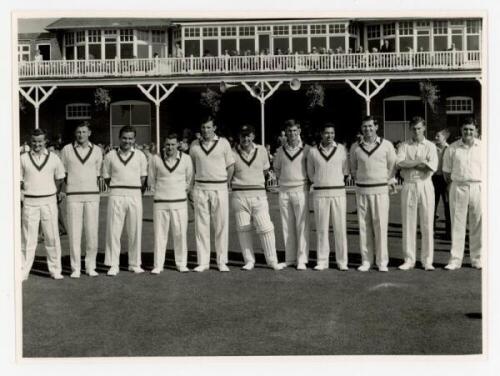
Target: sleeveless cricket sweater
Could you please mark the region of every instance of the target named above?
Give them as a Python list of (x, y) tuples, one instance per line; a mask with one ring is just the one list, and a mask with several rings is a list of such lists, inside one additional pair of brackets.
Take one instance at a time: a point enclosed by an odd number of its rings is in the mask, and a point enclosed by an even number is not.
[(62, 150), (61, 155), (62, 161), (67, 173), (66, 190), (67, 202), (99, 201), (99, 188), (97, 184), (97, 179), (100, 175), (102, 162), (102, 154), (99, 148), (94, 145), (89, 144), (88, 151), (83, 155), (80, 154), (78, 148), (73, 144), (68, 144)]
[(274, 165), (276, 169), (280, 170), (279, 183), (281, 193), (282, 192), (299, 191), (307, 191), (308, 187), (307, 185), (308, 181), (306, 162), (309, 151), (309, 145), (304, 145), (292, 154), (283, 147), (278, 148), (274, 162)]
[(316, 147), (310, 149), (307, 161), (309, 171), (315, 171), (312, 177), (314, 197), (326, 197), (345, 196), (346, 192), (345, 193), (344, 175), (348, 174), (347, 167), (347, 154), (343, 145), (335, 144), (333, 148), (328, 152), (322, 148)]
[(232, 191), (234, 197), (245, 197), (266, 196), (264, 170), (268, 170), (270, 166), (269, 160), (266, 149), (260, 145), (254, 145), (254, 149), (253, 152), (246, 156), (237, 145), (233, 150), (233, 153), (235, 162), (234, 167), (234, 173), (232, 181)]

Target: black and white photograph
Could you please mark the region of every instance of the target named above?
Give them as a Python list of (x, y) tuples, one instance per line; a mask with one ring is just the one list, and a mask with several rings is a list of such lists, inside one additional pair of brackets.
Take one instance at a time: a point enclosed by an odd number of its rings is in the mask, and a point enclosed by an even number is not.
[(205, 12), (137, 11), (12, 11), (12, 126), (13, 180), (12, 224), (16, 235), (12, 267), (16, 290), (16, 362), (156, 359), (186, 361), (192, 359), (284, 362), (291, 359), (366, 359), (425, 359), (484, 362), (488, 356), (492, 337), (487, 309), (492, 304), (488, 274), (493, 272), (489, 234), (496, 230), (487, 217), (494, 210), (488, 196), (488, 150), (497, 147), (491, 140), (491, 128), (488, 61), (491, 18), (486, 10), (399, 10), (301, 11)]

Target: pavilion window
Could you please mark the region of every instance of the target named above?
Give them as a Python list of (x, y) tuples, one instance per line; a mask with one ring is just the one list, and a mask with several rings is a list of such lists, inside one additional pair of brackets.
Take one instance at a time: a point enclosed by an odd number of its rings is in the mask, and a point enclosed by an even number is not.
[(426, 52), (430, 51), (430, 30), (417, 30), (417, 51), (422, 52)]
[(448, 21), (434, 21), (433, 29), (434, 39), (434, 51), (444, 51), (448, 49), (448, 35), (447, 37), (448, 31)]
[(239, 29), (239, 36), (254, 36), (255, 34), (255, 27), (253, 26), (240, 26)]
[(30, 61), (30, 45), (28, 44), (18, 44), (18, 62), (21, 62)]
[(69, 120), (86, 120), (91, 119), (91, 108), (90, 104), (86, 103), (74, 103), (66, 105), (66, 119)]
[(198, 57), (200, 56), (200, 41), (198, 40), (185, 40), (185, 56), (187, 57), (191, 56)]
[(252, 55), (256, 54), (255, 47), (255, 39), (241, 38), (239, 42), (240, 46), (240, 52), (243, 54), (248, 51), (250, 52), (250, 55)]
[[(375, 49), (379, 50), (381, 41), (380, 43), (381, 32), (380, 27), (377, 23), (377, 25), (368, 25), (367, 28), (368, 50), (371, 52), (373, 48), (377, 48)], [(332, 44), (330, 44), (330, 45), (332, 49)]]
[(468, 20), (466, 24), (466, 31), (467, 35), (466, 40), (467, 45), (466, 49), (470, 51), (479, 51), (480, 49), (480, 21), (476, 20)]
[(470, 97), (460, 97), (448, 97), (446, 100), (446, 114), (473, 114), (473, 99)]
[(411, 21), (399, 22), (399, 52), (407, 52), (414, 49), (413, 40), (414, 31), (413, 26), (413, 22)]
[(275, 25), (277, 26), (273, 26), (273, 35), (280, 35), (278, 36), (285, 35), (289, 35), (289, 26), (287, 25)]
[(123, 59), (129, 59), (134, 57), (133, 54), (133, 30), (131, 29), (121, 29), (120, 32), (120, 57)]

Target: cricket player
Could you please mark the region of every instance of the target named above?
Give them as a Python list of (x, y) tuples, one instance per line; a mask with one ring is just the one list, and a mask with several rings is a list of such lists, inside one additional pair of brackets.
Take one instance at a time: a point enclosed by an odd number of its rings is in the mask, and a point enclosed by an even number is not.
[(468, 217), (469, 233), (469, 247), (471, 266), (481, 270), (482, 226), (481, 191), (482, 182), (481, 153), (481, 141), (475, 137), (477, 131), (474, 119), (468, 118), (464, 122), (461, 128), (462, 137), (447, 148), (443, 158), (443, 171), (446, 181), (451, 183), (449, 193), (450, 201), (452, 246), (450, 260), (444, 269), (451, 270), (459, 269), (462, 265), (467, 222)]
[(420, 231), (422, 235), (421, 262), (424, 269), (428, 271), (434, 270), (433, 263), (434, 248), (433, 231), (435, 195), (431, 177), (438, 167), (438, 157), (436, 147), (433, 143), (425, 138), (426, 125), (423, 118), (417, 116), (412, 119), (409, 124), (411, 135), (411, 139), (401, 144), (397, 152), (397, 166), (400, 170), (404, 182), (401, 197), (403, 244), (404, 263), (399, 266), (399, 270), (407, 270), (415, 268), (417, 241), (417, 216), (420, 220)]
[(445, 222), (445, 232), (444, 239), (449, 240), (451, 239), (451, 225), (449, 201), (448, 184), (444, 178), (442, 169), (444, 152), (449, 146), (447, 142), (450, 134), (447, 129), (443, 129), (435, 134), (435, 143), (438, 154), (438, 167), (436, 171), (432, 176), (435, 193), (435, 197), (434, 218), (437, 219), (437, 210), (440, 199), (442, 200), (444, 208)]
[(105, 265), (111, 266), (107, 274), (112, 277), (119, 273), (120, 251), (120, 240), (124, 224), (126, 223), (128, 239), (128, 270), (137, 274), (145, 271), (141, 267), (141, 243), (142, 221), (142, 192), (147, 174), (147, 163), (145, 155), (139, 150), (134, 149), (136, 130), (131, 126), (123, 126), (119, 132), (120, 145), (118, 149), (110, 151), (104, 158), (102, 175), (111, 191), (108, 200), (105, 257)]
[(307, 170), (309, 179), (313, 184), (313, 200), (317, 239), (317, 263), (314, 269), (319, 271), (329, 269), (329, 257), (330, 251), (329, 234), (330, 217), (332, 222), (335, 242), (335, 251), (337, 268), (342, 271), (348, 270), (348, 259), (346, 217), (346, 194), (344, 180), (344, 176), (349, 175), (348, 158), (344, 145), (335, 143), (335, 124), (327, 123), (322, 126), (321, 143), (316, 147), (311, 147), (307, 160)]
[(228, 259), (228, 224), (229, 218), (228, 185), (232, 178), (234, 167), (234, 157), (229, 143), (225, 138), (219, 137), (215, 134), (216, 128), (212, 119), (208, 117), (201, 125), (201, 138), (191, 143), (190, 154), (193, 161), (195, 177), (194, 188), (192, 192), (192, 198), (194, 205), (195, 227), (198, 265), (194, 270), (199, 273), (209, 269), (210, 257), (210, 222), (213, 222), (217, 263), (219, 271), (226, 272), (230, 270), (227, 265)]
[(269, 214), (269, 207), (265, 187), (265, 175), (270, 168), (270, 164), (267, 152), (264, 146), (254, 145), (255, 131), (251, 125), (245, 125), (240, 128), (239, 135), (239, 143), (233, 150), (235, 163), (232, 181), (232, 204), (235, 214), (236, 226), (243, 257), (245, 264), (242, 270), (253, 270), (255, 263), (255, 259), (252, 241), (252, 221), (260, 238), (267, 264), (276, 271), (285, 268), (285, 263), (278, 263), (275, 241), (274, 227)]
[(286, 142), (277, 151), (273, 166), (280, 183), (279, 202), (285, 249), (285, 261), (287, 265), (296, 265), (297, 270), (306, 270), (307, 266), (309, 250), (309, 205), (308, 201), (309, 185), (306, 162), (309, 151), (309, 146), (303, 144), (300, 137), (300, 125), (293, 119), (285, 121), (285, 128)]
[(164, 155), (157, 154), (152, 155), (149, 165), (148, 184), (154, 195), (153, 213), (154, 231), (154, 267), (151, 273), (158, 274), (164, 269), (165, 255), (169, 231), (172, 230), (176, 268), (180, 272), (188, 272), (187, 263), (187, 235), (188, 219), (187, 192), (192, 188), (193, 168), (190, 156), (180, 151), (178, 136), (173, 133), (166, 136), (163, 149)]
[(85, 259), (85, 269), (87, 274), (92, 277), (97, 276), (96, 267), (96, 261), (98, 241), (99, 211), (100, 196), (98, 185), (98, 180), (100, 176), (103, 158), (100, 149), (90, 142), (91, 131), (89, 122), (78, 124), (75, 130), (75, 141), (62, 149), (61, 158), (66, 171), (66, 218), (67, 216), (71, 266), (72, 272), (70, 278), (79, 278), (81, 271), (81, 240), (83, 229), (85, 233), (86, 254)]
[(38, 240), (38, 234), (40, 223), (43, 232), (49, 273), (53, 279), (63, 279), (61, 261), (61, 249), (58, 225), (58, 219), (57, 200), (61, 194), (62, 185), (65, 175), (64, 167), (57, 155), (46, 150), (47, 136), (45, 131), (39, 128), (34, 130), (31, 135), (31, 150), (21, 155), (20, 160), (21, 172), (20, 176), (21, 182), (21, 189), (24, 194), (24, 204), (22, 210), (22, 245), (23, 263), (22, 267), (23, 281), (28, 279), (31, 268), (33, 264)]
[(396, 181), (394, 177), (395, 172), (396, 154), (392, 143), (377, 136), (378, 126), (372, 116), (368, 116), (363, 119), (361, 127), (362, 140), (353, 144), (350, 151), (351, 173), (356, 182), (356, 196), (360, 238), (360, 247), (362, 262), (358, 270), (364, 272), (368, 271), (371, 267), (375, 251), (378, 270), (382, 272), (387, 272), (389, 259), (387, 241), (389, 206), (389, 189), (394, 192)]

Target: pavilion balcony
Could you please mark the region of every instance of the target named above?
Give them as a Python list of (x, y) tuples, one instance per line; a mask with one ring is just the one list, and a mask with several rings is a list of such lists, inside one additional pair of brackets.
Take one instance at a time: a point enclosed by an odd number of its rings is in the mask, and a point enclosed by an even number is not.
[(304, 73), (321, 72), (325, 73), (360, 72), (374, 71), (379, 72), (448, 71), (481, 70), (481, 51), (441, 51), (435, 52), (374, 53), (318, 54), (310, 54), (239, 56), (131, 59), (85, 60), (57, 60), (37, 62), (20, 62), (18, 66), (19, 79), (47, 79), (98, 78), (155, 77), (202, 76), (213, 74), (223, 75), (228, 74), (263, 74), (300, 72)]

